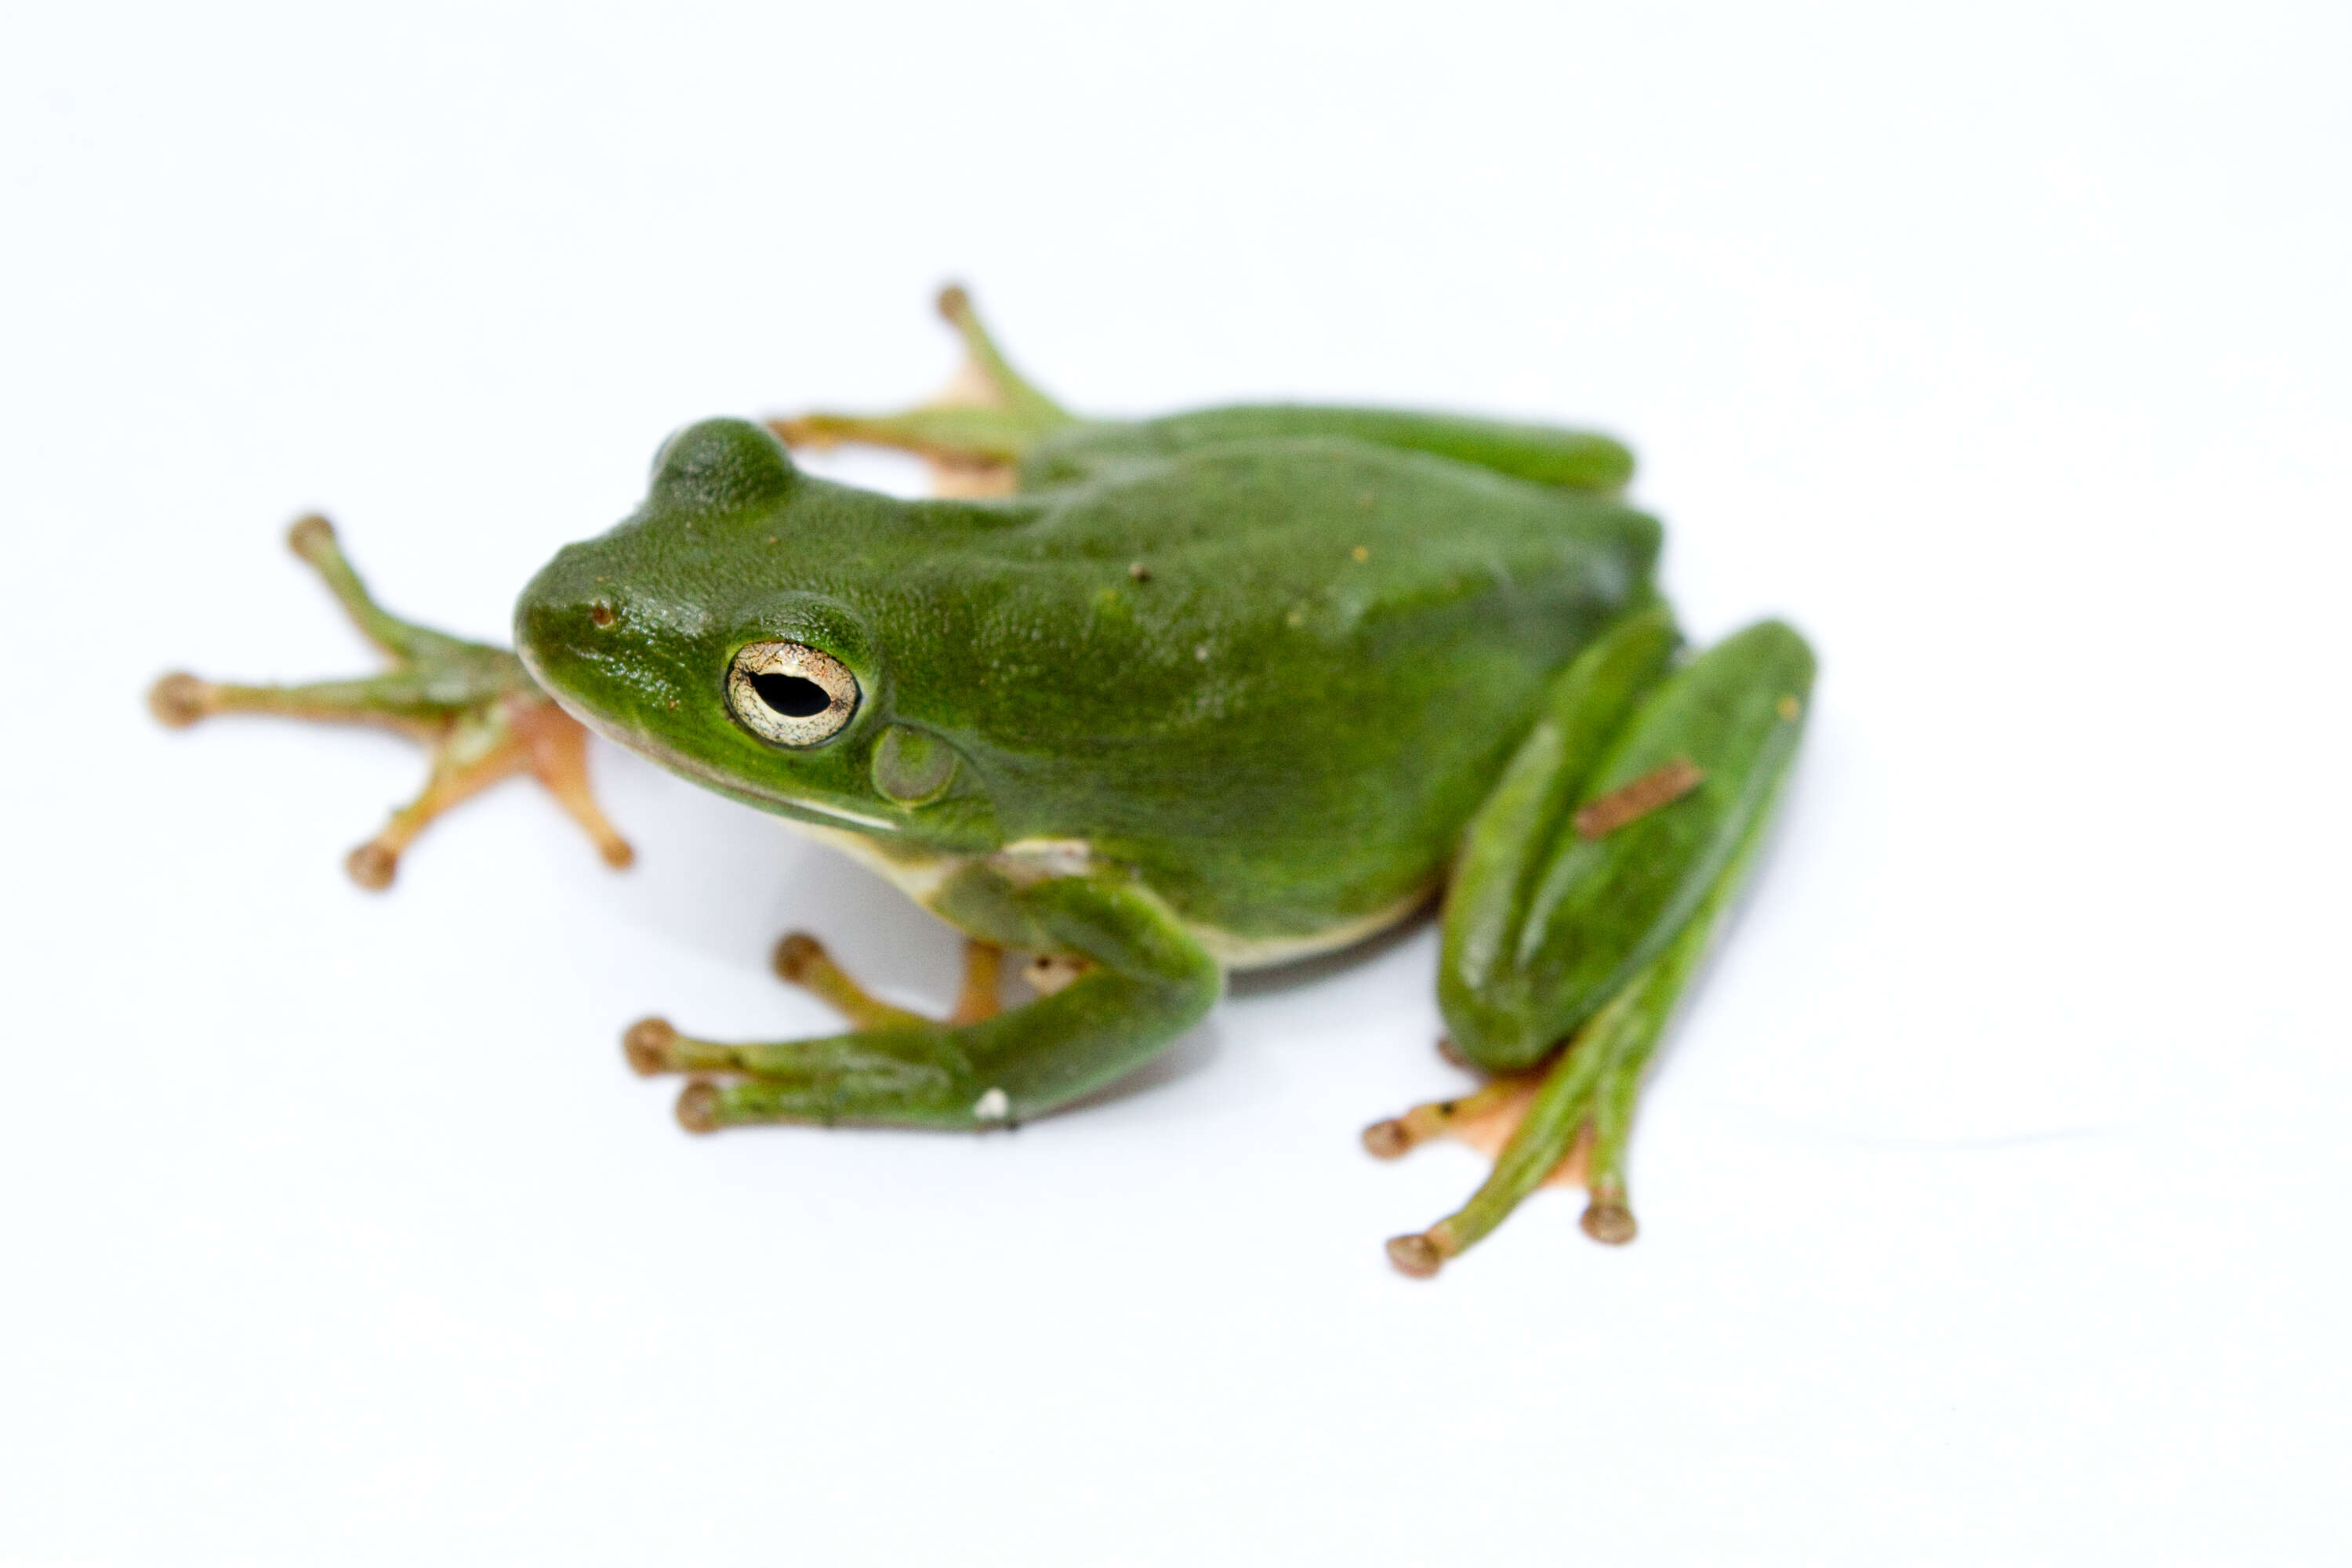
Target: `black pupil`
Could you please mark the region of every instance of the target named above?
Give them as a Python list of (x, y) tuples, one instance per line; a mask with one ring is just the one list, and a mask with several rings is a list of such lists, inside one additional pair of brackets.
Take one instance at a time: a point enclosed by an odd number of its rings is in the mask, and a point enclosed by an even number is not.
[(805, 678), (782, 674), (767, 673), (752, 675), (751, 682), (761, 700), (774, 711), (785, 717), (808, 718), (824, 712), (832, 704), (832, 697), (821, 685)]

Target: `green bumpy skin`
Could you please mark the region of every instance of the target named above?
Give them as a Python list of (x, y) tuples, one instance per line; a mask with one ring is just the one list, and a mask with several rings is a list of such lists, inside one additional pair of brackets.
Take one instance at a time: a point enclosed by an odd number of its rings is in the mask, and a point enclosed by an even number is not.
[[(526, 665), (565, 708), (607, 736), (719, 791), (802, 822), (859, 833), (914, 882), (950, 858), (983, 857), (1024, 841), (1072, 841), (1151, 889), (1214, 951), (1235, 960), (1296, 952), (1409, 906), (1434, 887), (1468, 819), (1533, 716), (1555, 671), (1613, 621), (1651, 599), (1659, 524), (1619, 503), (1408, 448), (1329, 436), (1246, 432), (1139, 459), (1126, 429), (1108, 427), (1099, 461), (1084, 428), (1045, 448), (1055, 472), (1092, 474), (992, 501), (896, 500), (799, 473), (777, 438), (751, 424), (720, 419), (687, 428), (663, 448), (646, 505), (605, 536), (565, 549), (522, 594), (515, 626)], [(766, 638), (818, 647), (854, 671), (861, 696), (848, 725), (820, 747), (782, 748), (747, 729), (725, 700), (735, 651)], [(953, 775), (938, 795), (910, 806), (877, 787), (877, 750), (903, 730), (954, 755)]]

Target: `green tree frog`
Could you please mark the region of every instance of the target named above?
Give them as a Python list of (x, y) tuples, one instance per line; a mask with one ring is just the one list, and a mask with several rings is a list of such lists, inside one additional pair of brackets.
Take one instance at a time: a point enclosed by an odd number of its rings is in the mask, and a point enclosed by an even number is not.
[[(824, 1038), (726, 1044), (645, 1019), (624, 1040), (637, 1071), (685, 1075), (677, 1117), (696, 1132), (764, 1121), (989, 1130), (1054, 1111), (1147, 1061), (1216, 1005), (1227, 973), (1346, 947), (1444, 898), (1438, 994), (1451, 1056), (1491, 1077), (1484, 1089), (1372, 1125), (1365, 1142), (1384, 1156), (1448, 1131), (1491, 1147), (1493, 1173), (1457, 1214), (1388, 1244), (1397, 1268), (1424, 1277), (1486, 1234), (1547, 1178), (1582, 1181), (1591, 1237), (1631, 1240), (1626, 1143), (1644, 1066), (1749, 866), (1799, 745), (1815, 662), (1796, 631), (1768, 620), (1690, 656), (1654, 584), (1661, 525), (1619, 500), (1633, 458), (1605, 436), (1442, 414), (1307, 405), (1229, 406), (1131, 423), (1074, 417), (1011, 368), (958, 289), (940, 299), (970, 356), (954, 395), (898, 414), (697, 423), (660, 447), (644, 504), (606, 533), (562, 550), (520, 593), (513, 652), (432, 633), (374, 605), (320, 518), (291, 538), (396, 668), (374, 679), (272, 689), (165, 676), (151, 700), (167, 723), (234, 709), (388, 723), (433, 745), (428, 787), (350, 861), (359, 881), (384, 886), (404, 845), (434, 815), (509, 773), (539, 776), (617, 866), (630, 855), (587, 793), (583, 727), (851, 853), (969, 938), (962, 997), (943, 1021), (872, 997), (804, 934), (783, 939), (778, 970), (830, 999), (852, 1026)], [(947, 494), (911, 501), (830, 482), (797, 468), (791, 449), (845, 441), (898, 447), (930, 459)], [(997, 968), (1006, 949), (1030, 954), (1034, 999), (1003, 1006)]]

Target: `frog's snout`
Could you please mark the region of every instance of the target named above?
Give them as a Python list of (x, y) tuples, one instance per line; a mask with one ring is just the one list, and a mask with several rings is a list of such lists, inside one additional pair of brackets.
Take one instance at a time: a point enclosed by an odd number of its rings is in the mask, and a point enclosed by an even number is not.
[(623, 618), (620, 596), (599, 580), (575, 545), (563, 551), (530, 581), (517, 602), (513, 631), (519, 653), (541, 684), (578, 658), (593, 657)]

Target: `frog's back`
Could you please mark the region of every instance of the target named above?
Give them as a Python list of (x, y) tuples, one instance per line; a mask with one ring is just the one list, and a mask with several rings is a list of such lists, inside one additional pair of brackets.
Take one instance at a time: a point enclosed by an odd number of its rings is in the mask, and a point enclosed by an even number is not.
[(1598, 432), (1436, 412), (1379, 407), (1270, 404), (1233, 405), (1194, 410), (1137, 422), (1080, 422), (1063, 428), (1034, 447), (1021, 466), (1022, 485), (1034, 489), (1091, 478), (1129, 465), (1237, 442), (1281, 437), (1328, 437), (1374, 447), (1426, 453), (1549, 487), (1612, 498), (1621, 492), (1634, 470), (1633, 454), (1618, 440)]
[[(1286, 951), (1304, 939), (1375, 924), (1429, 889), (1555, 671), (1602, 627), (1647, 596), (1661, 531), (1653, 519), (1612, 502), (1435, 455), (1322, 435), (1193, 442), (1167, 456), (1135, 452), (1029, 492), (934, 559), (908, 562), (891, 596), (927, 606), (892, 653), (901, 712), (957, 735), (989, 784), (1008, 837), (1084, 838), (1100, 853), (1132, 864), (1191, 921), (1227, 937), (1228, 953)], [(927, 714), (924, 691), (961, 693)]]

